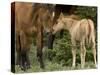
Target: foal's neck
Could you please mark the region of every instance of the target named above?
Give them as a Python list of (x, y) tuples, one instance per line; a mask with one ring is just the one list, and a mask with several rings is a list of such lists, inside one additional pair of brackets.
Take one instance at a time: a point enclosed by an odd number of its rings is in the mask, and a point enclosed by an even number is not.
[(67, 24), (65, 24), (68, 31), (71, 32), (73, 29), (73, 27), (74, 29), (79, 20), (75, 20), (73, 19), (69, 21), (66, 21)]

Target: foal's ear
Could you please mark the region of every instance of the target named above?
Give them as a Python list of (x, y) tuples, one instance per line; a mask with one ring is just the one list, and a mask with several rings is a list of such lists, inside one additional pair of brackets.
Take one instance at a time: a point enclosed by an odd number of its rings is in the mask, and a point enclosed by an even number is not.
[(61, 13), (59, 18), (62, 19), (64, 16), (62, 12)]

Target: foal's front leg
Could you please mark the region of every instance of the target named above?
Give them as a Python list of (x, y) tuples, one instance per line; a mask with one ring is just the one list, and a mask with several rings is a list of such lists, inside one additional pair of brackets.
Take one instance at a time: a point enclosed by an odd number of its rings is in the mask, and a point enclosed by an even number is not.
[(72, 40), (72, 55), (73, 59), (72, 66), (74, 69), (76, 65), (76, 44), (74, 40)]
[(72, 48), (72, 52), (73, 60), (72, 67), (75, 68), (76, 64), (76, 50), (73, 46)]

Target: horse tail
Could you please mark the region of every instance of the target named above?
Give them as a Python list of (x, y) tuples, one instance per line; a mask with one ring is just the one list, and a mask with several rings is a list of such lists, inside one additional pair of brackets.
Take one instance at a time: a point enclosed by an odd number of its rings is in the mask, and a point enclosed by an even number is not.
[(88, 19), (88, 24), (89, 28), (88, 41), (90, 46), (92, 44), (90, 43), (95, 44), (95, 35), (94, 22), (92, 20)]

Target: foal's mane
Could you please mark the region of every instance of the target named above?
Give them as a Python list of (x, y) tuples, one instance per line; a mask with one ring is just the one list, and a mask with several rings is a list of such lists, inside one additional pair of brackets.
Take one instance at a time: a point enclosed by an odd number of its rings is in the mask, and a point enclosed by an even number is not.
[(66, 18), (70, 18), (76, 20), (80, 20), (79, 16), (73, 14), (71, 15), (65, 16)]
[(70, 18), (74, 20), (81, 20), (79, 16), (74, 14), (68, 15), (64, 15), (62, 12), (60, 15), (60, 19), (63, 18)]

